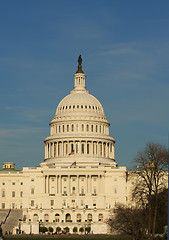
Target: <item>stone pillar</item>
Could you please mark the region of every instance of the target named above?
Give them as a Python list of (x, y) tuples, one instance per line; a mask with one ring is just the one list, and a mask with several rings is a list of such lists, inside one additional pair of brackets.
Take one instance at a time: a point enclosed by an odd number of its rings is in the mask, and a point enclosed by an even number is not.
[(57, 177), (57, 193), (59, 194), (60, 193), (59, 190), (60, 185), (59, 182), (59, 174)]
[(60, 175), (60, 190), (61, 196), (63, 194), (62, 189), (62, 175)]
[(96, 153), (97, 157), (99, 157), (99, 151), (100, 151), (99, 147), (99, 143), (98, 142), (96, 143), (97, 149), (97, 155)]
[(44, 181), (44, 190), (46, 194), (46, 176), (45, 174)]
[(90, 144), (90, 156), (93, 156), (93, 141), (91, 141)]
[(104, 143), (102, 141), (102, 157), (104, 157)]

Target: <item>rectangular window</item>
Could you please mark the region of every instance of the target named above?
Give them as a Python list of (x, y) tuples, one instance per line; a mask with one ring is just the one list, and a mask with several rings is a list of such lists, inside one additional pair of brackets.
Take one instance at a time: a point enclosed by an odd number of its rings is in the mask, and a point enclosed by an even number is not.
[(15, 191), (12, 191), (12, 197), (15, 197)]
[(54, 200), (51, 200), (51, 206), (54, 206)]
[(23, 197), (23, 191), (20, 192), (20, 197)]
[(31, 200), (31, 207), (35, 206), (34, 205), (34, 200)]
[(2, 203), (1, 205), (2, 209), (5, 209), (5, 203)]
[(33, 196), (34, 192), (34, 188), (31, 188), (31, 193)]
[(2, 193), (2, 197), (5, 197), (5, 190), (3, 188)]
[(12, 185), (15, 185), (15, 182), (12, 182)]

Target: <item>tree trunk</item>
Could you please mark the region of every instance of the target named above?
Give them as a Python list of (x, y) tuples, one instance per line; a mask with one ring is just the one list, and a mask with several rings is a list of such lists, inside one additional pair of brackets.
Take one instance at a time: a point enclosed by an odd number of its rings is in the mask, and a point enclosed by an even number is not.
[(149, 208), (148, 221), (148, 239), (151, 240), (151, 204), (149, 200)]
[(154, 239), (156, 225), (157, 211), (157, 193), (155, 196), (155, 201), (154, 212), (153, 223), (152, 236)]

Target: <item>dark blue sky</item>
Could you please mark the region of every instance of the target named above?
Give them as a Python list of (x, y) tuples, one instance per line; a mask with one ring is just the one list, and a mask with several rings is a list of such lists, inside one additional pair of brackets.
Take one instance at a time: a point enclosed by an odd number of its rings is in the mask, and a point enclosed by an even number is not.
[(146, 143), (150, 141), (156, 142), (167, 146), (167, 139), (169, 128), (169, 10), (169, 1), (128, 1), (124, 0), (114, 1), (69, 1), (41, 0), (31, 1), (8, 0), (1, 1), (0, 8), (0, 119), (0, 163), (7, 161), (12, 161), (16, 163), (16, 167), (20, 169), (24, 166), (37, 166), (44, 158), (44, 138), (49, 135), (49, 123), (54, 115), (58, 104), (64, 96), (68, 94), (73, 87), (73, 75), (77, 68), (77, 59), (80, 53), (83, 59), (83, 69), (86, 75), (86, 81), (87, 89), (102, 103), (106, 116), (111, 124), (110, 133), (116, 140), (116, 160), (119, 165), (125, 165), (129, 168), (133, 165), (132, 161), (138, 151), (143, 149)]

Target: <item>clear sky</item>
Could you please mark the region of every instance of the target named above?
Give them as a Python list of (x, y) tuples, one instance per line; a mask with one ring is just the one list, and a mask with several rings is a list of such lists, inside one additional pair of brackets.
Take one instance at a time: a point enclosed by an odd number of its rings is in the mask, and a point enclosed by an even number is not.
[(49, 123), (54, 115), (58, 104), (64, 96), (68, 94), (73, 87), (73, 75), (77, 69), (77, 59), (80, 53), (83, 60), (82, 64), (86, 77), (86, 86), (90, 93), (97, 97), (102, 104), (106, 115), (111, 125), (109, 134), (116, 139), (115, 152), (116, 160), (120, 166), (125, 166), (129, 168), (133, 165), (132, 161), (138, 151), (142, 150), (147, 142), (151, 141), (167, 146), (168, 142), (169, 120), (169, 1), (144, 0), (140, 1), (132, 0), (102, 0), (87, 0), (83, 1), (69, 0), (31, 0), (27, 1), (19, 0), (6, 0), (0, 2), (0, 169), (5, 161), (15, 162), (16, 168), (20, 169), (24, 166), (38, 166), (44, 159), (44, 140), (49, 134)]

